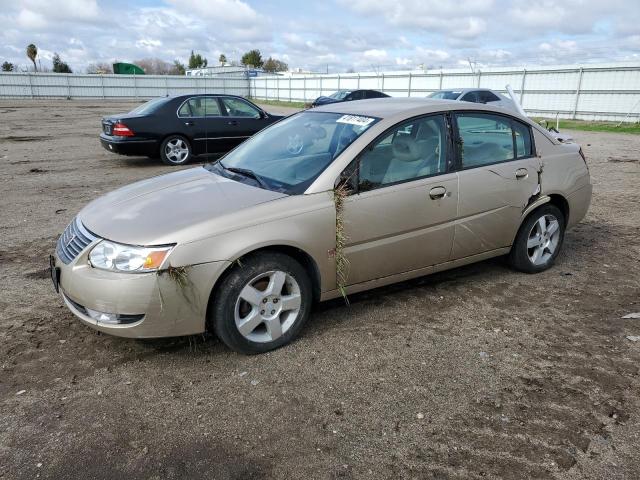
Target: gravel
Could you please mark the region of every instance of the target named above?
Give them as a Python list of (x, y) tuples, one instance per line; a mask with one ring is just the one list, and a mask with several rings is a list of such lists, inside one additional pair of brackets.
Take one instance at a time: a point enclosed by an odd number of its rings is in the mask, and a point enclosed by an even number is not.
[(639, 376), (640, 344), (626, 339), (640, 334), (640, 323), (621, 316), (640, 310), (640, 162), (640, 136), (589, 132), (569, 132), (584, 146), (594, 183), (593, 205), (586, 219), (568, 234), (556, 267), (537, 275), (519, 274), (496, 259), (350, 297), (350, 307), (339, 300), (318, 306), (300, 340), (269, 354), (248, 357), (232, 353), (214, 338), (205, 336), (147, 341), (126, 340), (99, 334), (77, 322), (54, 293), (47, 272), (48, 257), (59, 234), (82, 206), (95, 197), (133, 181), (172, 171), (157, 161), (116, 156), (101, 149), (97, 139), (102, 115), (131, 109), (131, 102), (2, 100), (0, 104), (0, 176), (2, 199), (0, 230), (0, 268), (4, 277), (0, 297), (0, 478), (13, 479), (129, 479), (414, 478), (500, 478), (619, 479), (640, 477)]

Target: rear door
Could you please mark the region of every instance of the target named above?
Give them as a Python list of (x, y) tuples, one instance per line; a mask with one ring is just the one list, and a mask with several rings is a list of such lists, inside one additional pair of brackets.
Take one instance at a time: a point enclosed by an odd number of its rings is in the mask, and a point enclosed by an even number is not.
[(355, 179), (353, 185), (355, 192), (344, 201), (345, 255), (349, 261), (348, 284), (351, 285), (387, 276), (418, 269), (447, 261), (451, 251), (457, 207), (457, 173), (448, 171), (450, 160), (450, 139), (444, 115), (432, 115), (404, 122), (395, 126), (363, 151), (346, 175)]
[(477, 112), (460, 112), (455, 115), (459, 149), (458, 167), (459, 185), (458, 220), (456, 225), (452, 258), (456, 259), (510, 246), (519, 227), (522, 212), (531, 198), (539, 192), (539, 175), (541, 164), (535, 153), (530, 127), (506, 115)]
[(225, 115), (224, 136), (229, 148), (232, 148), (268, 125), (272, 122), (262, 114), (262, 111), (250, 103), (240, 98), (235, 97), (219, 96), (222, 107), (223, 114)]
[(182, 103), (177, 112), (179, 119), (184, 125), (185, 132), (191, 141), (193, 150), (195, 154), (211, 153), (225, 151), (224, 141), (220, 137), (220, 131), (223, 130), (224, 122), (220, 106), (216, 97), (210, 96), (196, 96), (188, 99)]

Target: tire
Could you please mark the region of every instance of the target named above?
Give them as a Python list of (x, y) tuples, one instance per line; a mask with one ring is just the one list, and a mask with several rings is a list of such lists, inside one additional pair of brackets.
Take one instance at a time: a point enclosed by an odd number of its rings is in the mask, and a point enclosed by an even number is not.
[(311, 282), (304, 268), (293, 258), (277, 252), (264, 252), (250, 256), (238, 263), (223, 280), (212, 297), (212, 306), (208, 323), (215, 333), (228, 347), (237, 352), (245, 354), (254, 354), (266, 352), (283, 346), (295, 339), (308, 319), (312, 303), (312, 287)]
[(527, 273), (537, 273), (548, 269), (553, 265), (561, 249), (563, 243), (566, 223), (563, 213), (555, 206), (551, 204), (545, 204), (532, 212), (521, 225), (509, 255), (509, 263), (514, 269)]
[(169, 135), (162, 143), (160, 149), (160, 157), (164, 164), (174, 166), (183, 165), (189, 162), (192, 156), (192, 151), (190, 143), (185, 137), (178, 135)]

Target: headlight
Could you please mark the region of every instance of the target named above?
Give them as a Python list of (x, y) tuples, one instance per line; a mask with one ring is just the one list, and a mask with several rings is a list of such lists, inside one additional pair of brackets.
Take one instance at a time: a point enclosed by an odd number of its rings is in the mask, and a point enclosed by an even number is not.
[(154, 271), (158, 269), (172, 248), (172, 246), (160, 247), (141, 247), (125, 245), (105, 240), (103, 240), (92, 249), (89, 255), (90, 264), (94, 267), (97, 268), (121, 272), (145, 272)]

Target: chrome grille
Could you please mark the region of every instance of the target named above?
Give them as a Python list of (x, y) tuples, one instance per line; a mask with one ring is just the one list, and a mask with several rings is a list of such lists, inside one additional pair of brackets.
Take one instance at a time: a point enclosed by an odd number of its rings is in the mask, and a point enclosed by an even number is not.
[(98, 238), (97, 236), (87, 230), (76, 217), (67, 227), (61, 236), (58, 240), (56, 248), (56, 252), (58, 256), (63, 263), (68, 264), (72, 261), (90, 244)]

